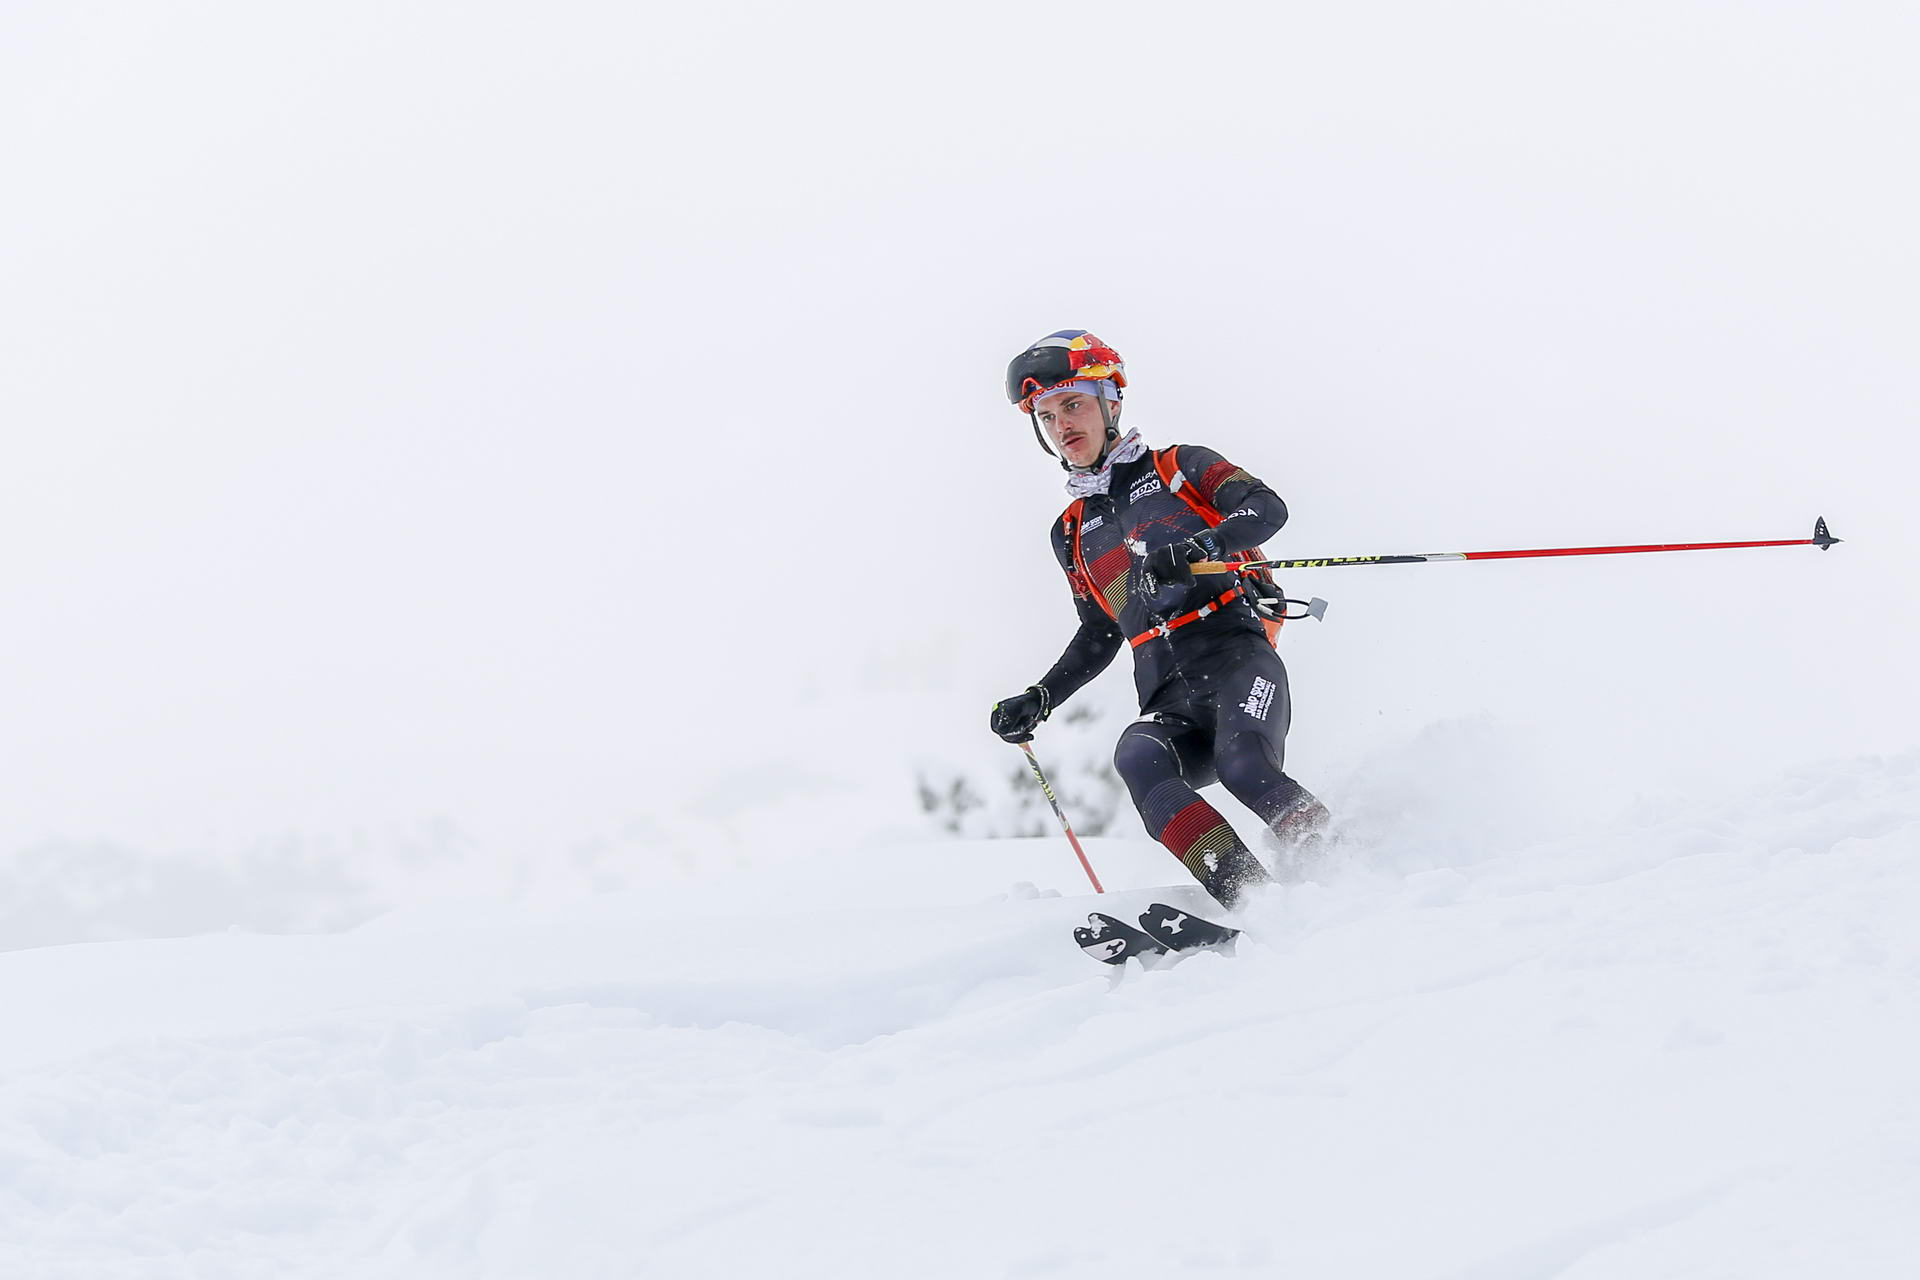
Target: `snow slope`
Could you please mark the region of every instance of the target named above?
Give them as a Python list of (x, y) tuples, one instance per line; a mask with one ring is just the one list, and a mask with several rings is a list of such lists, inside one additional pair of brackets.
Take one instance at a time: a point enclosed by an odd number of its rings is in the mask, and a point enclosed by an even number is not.
[[(460, 906), (392, 915), (343, 934), (211, 936), (55, 947), (0, 955), (0, 1275), (28, 1277), (1282, 1275), (1450, 1280), (1913, 1275), (1920, 1256), (1920, 1118), (1911, 1083), (1920, 1030), (1920, 752), (1805, 768), (1737, 793), (1655, 800), (1580, 836), (1504, 843), (1441, 866), (1407, 833), (1363, 836), (1343, 866), (1256, 906), (1242, 952), (1114, 978), (1073, 951), (1066, 930), (1091, 904), (1060, 841), (910, 844), (759, 872), (718, 892), (662, 887), (538, 910)], [(1142, 905), (1172, 868), (1152, 845), (1115, 839), (1090, 848), (1121, 905)]]

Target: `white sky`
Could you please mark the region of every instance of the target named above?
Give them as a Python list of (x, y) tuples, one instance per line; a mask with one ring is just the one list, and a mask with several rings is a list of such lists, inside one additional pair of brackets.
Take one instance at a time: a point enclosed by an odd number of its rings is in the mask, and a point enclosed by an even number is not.
[[(1913, 743), (1917, 428), (1920, 12), (1907, 4), (1507, 4), (915, 6), (10, 4), (0, 10), (0, 851), (53, 837), (180, 849), (349, 833), (374, 850), (427, 821), (551, 849), (795, 786), (906, 798), (901, 762), (927, 748), (979, 749), (986, 705), (1039, 675), (1068, 636), (1071, 610), (1043, 547), (1059, 477), (998, 393), (1005, 360), (1042, 332), (1083, 325), (1122, 348), (1135, 382), (1128, 413), (1155, 444), (1203, 440), (1274, 483), (1296, 514), (1276, 553), (1355, 554), (1602, 542), (1802, 536), (1825, 513), (1842, 549), (1328, 572), (1286, 585), (1335, 600), (1330, 622), (1287, 641), (1299, 711), (1290, 768), (1305, 780), (1445, 717), (1485, 712), (1513, 722), (1607, 796), (1703, 765), (1755, 771)], [(847, 837), (880, 811), (848, 800)]]

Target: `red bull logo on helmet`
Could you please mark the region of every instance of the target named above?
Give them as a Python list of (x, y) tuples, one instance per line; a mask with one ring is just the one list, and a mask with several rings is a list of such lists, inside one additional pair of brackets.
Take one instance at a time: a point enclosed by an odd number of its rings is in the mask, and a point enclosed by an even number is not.
[(1070, 367), (1078, 378), (1091, 379), (1112, 379), (1120, 386), (1125, 387), (1124, 364), (1118, 352), (1087, 331), (1065, 330), (1051, 334), (1035, 343), (1035, 347), (1058, 346), (1067, 348)]

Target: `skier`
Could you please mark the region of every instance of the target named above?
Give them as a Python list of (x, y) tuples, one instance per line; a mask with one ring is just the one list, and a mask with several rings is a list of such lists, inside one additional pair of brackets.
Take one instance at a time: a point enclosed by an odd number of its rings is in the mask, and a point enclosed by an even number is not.
[(1030, 741), (1036, 727), (1131, 644), (1140, 715), (1119, 737), (1113, 760), (1146, 827), (1216, 899), (1231, 909), (1249, 889), (1272, 879), (1226, 820), (1195, 789), (1218, 781), (1269, 826), (1283, 867), (1312, 855), (1328, 824), (1328, 810), (1282, 769), (1291, 709), (1287, 674), (1250, 592), (1254, 582), (1236, 573), (1195, 575), (1192, 563), (1252, 558), (1288, 518), (1284, 501), (1262, 482), (1201, 445), (1150, 450), (1135, 429), (1120, 434), (1126, 376), (1120, 354), (1084, 330), (1065, 330), (1045, 336), (1009, 363), (1006, 388), (1009, 400), (1028, 414), (1043, 448), (1058, 454), (1073, 502), (1052, 525), (1052, 549), (1072, 588), (1080, 626), (1059, 660), (1035, 685), (994, 705), (989, 727), (1010, 744)]

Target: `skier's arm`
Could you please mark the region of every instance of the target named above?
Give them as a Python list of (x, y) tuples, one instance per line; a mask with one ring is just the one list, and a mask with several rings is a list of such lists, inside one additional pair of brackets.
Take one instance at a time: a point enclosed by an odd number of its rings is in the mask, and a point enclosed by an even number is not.
[(996, 703), (989, 719), (990, 729), (1006, 741), (1016, 743), (1030, 742), (1035, 728), (1058, 706), (1106, 668), (1121, 648), (1121, 631), (1092, 595), (1093, 587), (1081, 577), (1074, 563), (1072, 551), (1062, 527), (1056, 523), (1052, 538), (1054, 555), (1069, 579), (1080, 624), (1060, 658), (1038, 682), (1015, 696)]
[(1037, 683), (1047, 692), (1049, 708), (1059, 705), (1109, 666), (1123, 645), (1119, 627), (1101, 611), (1091, 597), (1076, 595), (1075, 602), (1080, 621), (1079, 627), (1060, 658)]
[(1277, 534), (1287, 521), (1288, 512), (1284, 501), (1262, 481), (1203, 446), (1187, 445), (1180, 446), (1180, 469), (1225, 519), (1207, 534), (1221, 553), (1253, 549)]
[(1051, 541), (1056, 560), (1068, 577), (1079, 621), (1078, 629), (1059, 659), (1038, 683), (1046, 691), (1049, 708), (1059, 705), (1105, 669), (1123, 646), (1120, 628), (1104, 611), (1094, 598), (1092, 585), (1081, 578), (1074, 564), (1072, 549), (1062, 526), (1057, 523), (1053, 527)]

